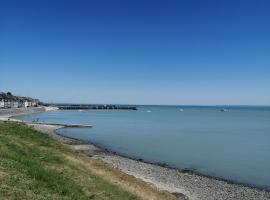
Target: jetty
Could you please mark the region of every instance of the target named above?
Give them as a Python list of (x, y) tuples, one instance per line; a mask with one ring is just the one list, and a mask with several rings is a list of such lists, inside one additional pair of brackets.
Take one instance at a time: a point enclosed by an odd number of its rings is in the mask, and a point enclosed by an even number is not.
[(56, 106), (58, 109), (63, 110), (84, 110), (88, 109), (99, 110), (137, 110), (137, 107), (135, 106), (129, 106), (113, 105), (53, 105)]
[(90, 125), (76, 124), (69, 124), (59, 123), (55, 123), (39, 122), (32, 122), (29, 124), (33, 124), (46, 125), (50, 125), (61, 126), (69, 128), (91, 128), (94, 126)]

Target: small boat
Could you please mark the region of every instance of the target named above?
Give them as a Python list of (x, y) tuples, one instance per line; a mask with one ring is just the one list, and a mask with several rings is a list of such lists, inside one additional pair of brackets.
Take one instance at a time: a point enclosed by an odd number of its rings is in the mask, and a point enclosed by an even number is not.
[(180, 113), (181, 112), (185, 111), (183, 109), (179, 109)]
[(148, 113), (152, 112), (150, 111), (152, 110), (147, 110)]
[(80, 109), (81, 110), (77, 110), (80, 112), (84, 111)]
[(223, 112), (227, 112), (228, 110), (229, 109), (224, 109), (224, 108), (219, 111)]

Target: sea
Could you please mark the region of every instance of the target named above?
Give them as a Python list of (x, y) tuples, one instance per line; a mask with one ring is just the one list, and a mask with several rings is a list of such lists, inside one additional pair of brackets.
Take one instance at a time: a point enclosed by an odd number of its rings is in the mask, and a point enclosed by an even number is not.
[(270, 188), (270, 107), (262, 106), (226, 106), (225, 108), (221, 106), (137, 106), (138, 110), (59, 110), (20, 116), (18, 118), (29, 122), (35, 120), (46, 122), (93, 125), (93, 128), (69, 128), (59, 129), (57, 133), (63, 136), (86, 140), (99, 146), (122, 155), (137, 159), (141, 159), (147, 162), (165, 164), (169, 167), (176, 168), (182, 170), (188, 170), (205, 175), (259, 187)]

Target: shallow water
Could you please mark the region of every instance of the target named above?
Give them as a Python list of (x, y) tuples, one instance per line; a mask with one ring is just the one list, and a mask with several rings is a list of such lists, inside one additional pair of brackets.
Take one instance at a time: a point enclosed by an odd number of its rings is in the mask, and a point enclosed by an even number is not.
[(37, 118), (41, 121), (52, 122), (90, 124), (94, 126), (93, 128), (63, 129), (59, 130), (59, 134), (70, 137), (88, 140), (116, 152), (133, 157), (140, 158), (152, 162), (163, 162), (173, 167), (194, 169), (201, 173), (209, 175), (255, 185), (270, 187), (270, 107), (227, 107), (228, 112), (220, 112), (221, 107), (179, 106), (139, 106), (138, 111), (118, 110), (59, 110), (36, 114), (21, 116), (22, 120), (31, 121)]

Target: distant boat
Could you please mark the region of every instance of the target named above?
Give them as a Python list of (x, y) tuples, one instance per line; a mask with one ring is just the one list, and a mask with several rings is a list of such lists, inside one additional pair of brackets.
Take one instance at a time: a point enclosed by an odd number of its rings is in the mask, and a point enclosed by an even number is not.
[(224, 112), (230, 111), (228, 109), (224, 109), (224, 108), (219, 111)]
[(179, 109), (180, 113), (181, 112), (185, 111), (183, 109)]
[(147, 110), (148, 113), (152, 112), (150, 111), (152, 110)]
[(84, 111), (80, 109), (81, 110), (77, 110), (80, 112)]

